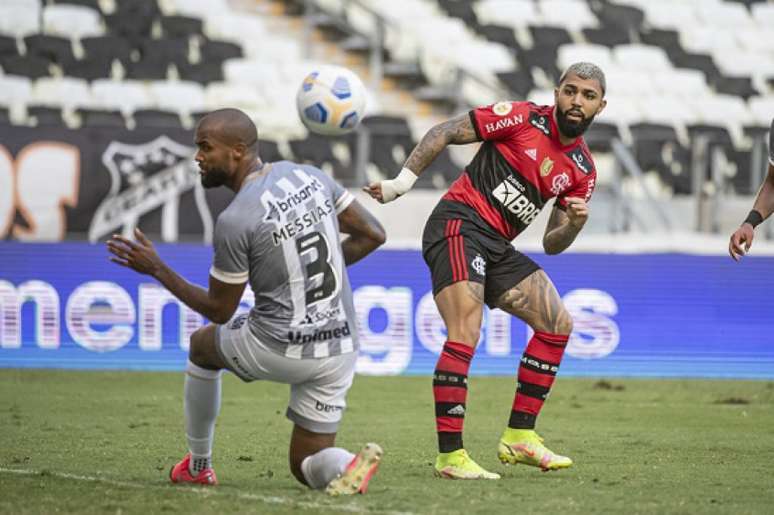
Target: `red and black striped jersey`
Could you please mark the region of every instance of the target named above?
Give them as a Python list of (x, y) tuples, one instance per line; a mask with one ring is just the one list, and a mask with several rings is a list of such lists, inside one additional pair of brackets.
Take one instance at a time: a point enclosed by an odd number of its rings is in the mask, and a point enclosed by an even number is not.
[(590, 152), (582, 137), (578, 137), (572, 144), (565, 146), (561, 144), (553, 114), (554, 106), (539, 106), (529, 102), (502, 102), (470, 111), (471, 121), (479, 139), (484, 141), (476, 155), (443, 198), (465, 204), (471, 207), (502, 236), (512, 240), (528, 226), (550, 198), (557, 197), (556, 205), (564, 210), (567, 197), (579, 197), (589, 201), (595, 185), (596, 171)]

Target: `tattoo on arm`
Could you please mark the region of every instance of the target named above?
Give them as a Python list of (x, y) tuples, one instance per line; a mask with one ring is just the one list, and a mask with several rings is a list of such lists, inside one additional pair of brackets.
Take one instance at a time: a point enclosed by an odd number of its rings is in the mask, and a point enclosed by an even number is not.
[(569, 223), (569, 218), (561, 208), (553, 207), (544, 235), (543, 242), (544, 251), (548, 254), (558, 254), (565, 250), (569, 247), (580, 232), (580, 228), (575, 227)]
[(405, 166), (418, 175), (427, 168), (443, 149), (450, 144), (465, 144), (477, 141), (477, 137), (469, 115), (465, 113), (431, 128), (424, 136), (408, 157)]

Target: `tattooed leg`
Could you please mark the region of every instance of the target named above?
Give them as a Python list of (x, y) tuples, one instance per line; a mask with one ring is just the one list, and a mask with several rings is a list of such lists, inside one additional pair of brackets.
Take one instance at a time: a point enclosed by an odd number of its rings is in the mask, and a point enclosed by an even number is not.
[(572, 330), (572, 319), (569, 313), (565, 308), (561, 299), (553, 284), (543, 270), (538, 270), (527, 277), (515, 286), (501, 295), (496, 305), (504, 311), (519, 318), (529, 325), (535, 331), (556, 334), (569, 335)]

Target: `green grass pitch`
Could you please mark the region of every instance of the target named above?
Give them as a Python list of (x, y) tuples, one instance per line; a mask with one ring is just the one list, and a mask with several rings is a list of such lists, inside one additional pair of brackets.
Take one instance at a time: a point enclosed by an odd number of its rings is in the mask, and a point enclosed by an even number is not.
[(286, 465), (290, 423), (284, 418), (288, 387), (269, 383), (245, 384), (227, 373), (224, 380), (222, 408), (215, 439), (214, 463), (221, 485), (211, 488), (170, 485), (167, 479), (168, 469), (186, 452), (182, 416), (182, 373), (130, 373), (0, 370), (0, 513), (259, 513), (548, 514), (705, 514), (774, 514), (774, 382), (582, 379), (559, 378), (537, 426), (550, 448), (576, 460), (572, 469), (548, 473), (522, 466), (505, 468), (496, 459), (496, 443), (510, 410), (515, 382), (514, 378), (471, 377), (465, 432), (466, 448), (481, 465), (504, 475), (500, 481), (452, 481), (433, 478), (432, 467), (436, 451), (431, 387), (429, 377), (356, 377), (338, 440), (339, 445), (354, 450), (367, 441), (377, 441), (386, 449), (383, 464), (365, 496), (333, 499), (297, 484)]

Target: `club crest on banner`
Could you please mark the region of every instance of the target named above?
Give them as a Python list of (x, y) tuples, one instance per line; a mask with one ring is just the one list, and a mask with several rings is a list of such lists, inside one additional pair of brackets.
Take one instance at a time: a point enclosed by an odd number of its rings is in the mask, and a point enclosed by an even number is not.
[(197, 211), (203, 224), (203, 243), (212, 243), (213, 221), (193, 158), (195, 148), (178, 143), (163, 134), (149, 142), (141, 144), (131, 144), (114, 141), (109, 144), (102, 155), (102, 162), (110, 175), (111, 183), (108, 195), (102, 200), (93, 217), (89, 229), (89, 241), (95, 242), (117, 232), (130, 238), (141, 217), (161, 208), (161, 233), (163, 241), (174, 241), (178, 239), (180, 211), (180, 197), (192, 191)]

